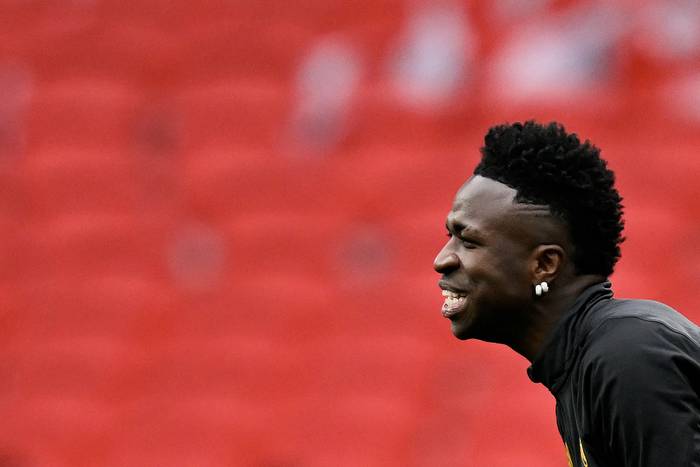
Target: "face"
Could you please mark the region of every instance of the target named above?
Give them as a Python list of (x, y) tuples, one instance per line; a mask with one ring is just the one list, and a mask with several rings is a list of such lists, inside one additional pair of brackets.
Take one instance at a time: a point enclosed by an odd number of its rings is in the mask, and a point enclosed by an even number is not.
[(452, 208), (447, 217), (448, 240), (435, 259), (434, 269), (443, 276), (439, 283), (445, 297), (442, 314), (450, 320), (453, 334), (460, 339), (476, 338), (487, 341), (507, 343), (527, 326), (527, 309), (532, 300), (532, 254), (541, 239), (539, 233), (545, 207), (520, 204), (514, 201), (517, 192), (505, 184), (480, 176), (474, 176), (457, 192)]

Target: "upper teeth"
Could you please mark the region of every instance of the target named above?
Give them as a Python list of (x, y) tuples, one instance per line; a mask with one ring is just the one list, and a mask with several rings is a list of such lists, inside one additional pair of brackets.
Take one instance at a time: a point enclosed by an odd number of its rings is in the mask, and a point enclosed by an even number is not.
[(449, 298), (461, 298), (466, 297), (466, 295), (460, 294), (447, 290), (443, 290), (442, 293), (443, 296)]

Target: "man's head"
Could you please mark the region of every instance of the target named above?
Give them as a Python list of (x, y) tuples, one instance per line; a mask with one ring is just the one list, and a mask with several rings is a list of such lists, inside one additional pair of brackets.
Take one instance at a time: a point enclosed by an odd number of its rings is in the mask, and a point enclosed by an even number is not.
[[(525, 327), (531, 326), (532, 312), (536, 299), (533, 286), (546, 280), (552, 289), (563, 290), (578, 277), (589, 276), (605, 278), (610, 275), (620, 254), (621, 233), (623, 228), (621, 199), (614, 187), (614, 175), (599, 156), (599, 150), (588, 142), (581, 143), (576, 135), (566, 133), (561, 125), (554, 123), (545, 126), (532, 122), (493, 126), (486, 136), (481, 159), (472, 176), (458, 191), (447, 219), (448, 241), (435, 260), (435, 269), (442, 274), (441, 288), (449, 290), (442, 314), (451, 319), (454, 335), (463, 339), (472, 337), (506, 343)], [(449, 298), (455, 294), (463, 298)]]

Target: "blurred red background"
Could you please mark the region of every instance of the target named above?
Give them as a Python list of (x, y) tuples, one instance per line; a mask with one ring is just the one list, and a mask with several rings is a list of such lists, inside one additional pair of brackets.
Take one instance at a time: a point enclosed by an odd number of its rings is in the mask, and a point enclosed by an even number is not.
[(699, 279), (700, 5), (691, 0), (561, 1), (548, 0), (446, 1), (236, 1), (1, 0), (0, 5), (0, 393), (0, 467), (207, 466), (564, 466), (567, 460), (555, 426), (553, 397), (526, 378), (527, 361), (501, 346), (455, 340), (440, 313), (441, 298), (431, 263), (443, 241), (444, 218), (456, 189), (472, 173), (484, 133), (492, 124), (527, 119), (556, 120), (599, 146), (617, 175), (626, 206), (627, 240), (613, 282), (618, 295), (659, 299), (700, 321)]

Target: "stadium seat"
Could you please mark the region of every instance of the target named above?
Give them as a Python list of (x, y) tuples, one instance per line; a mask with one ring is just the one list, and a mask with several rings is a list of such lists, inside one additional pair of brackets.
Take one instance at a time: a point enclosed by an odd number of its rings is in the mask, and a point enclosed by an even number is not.
[(122, 212), (134, 208), (138, 193), (138, 185), (134, 184), (134, 164), (120, 148), (106, 147), (99, 149), (91, 149), (78, 145), (57, 145), (30, 152), (22, 162), (18, 170), (31, 214), (43, 218), (88, 210), (96, 213), (118, 210)]
[(28, 114), (29, 150), (34, 151), (50, 145), (54, 147), (58, 145), (86, 148), (91, 148), (95, 153), (90, 157), (99, 157), (102, 148), (109, 147), (129, 139), (130, 122), (142, 97), (138, 89), (129, 81), (118, 76), (106, 78), (101, 76), (91, 77), (77, 73), (36, 87), (32, 95), (32, 104)]

